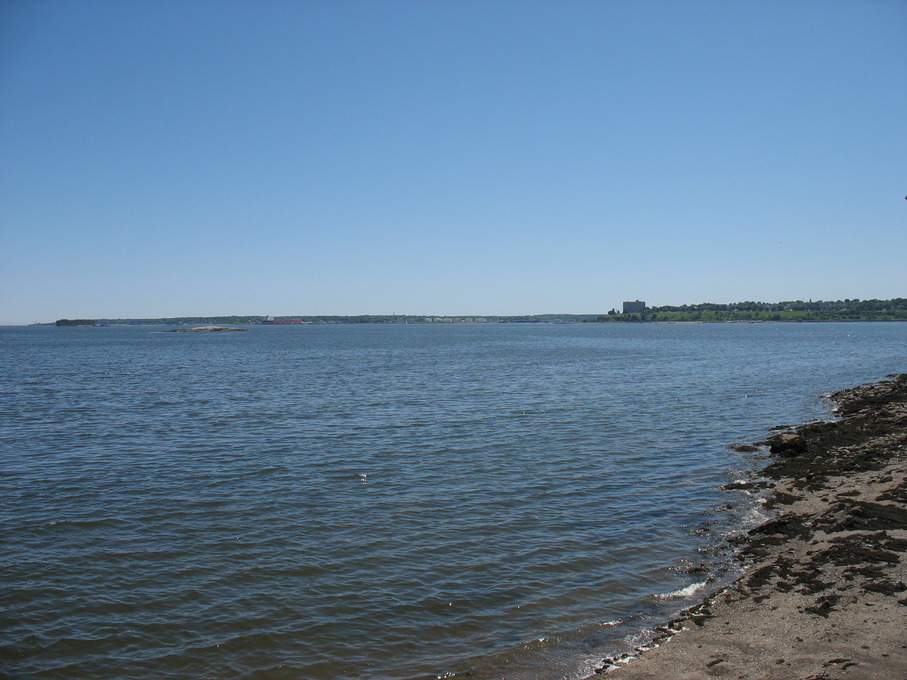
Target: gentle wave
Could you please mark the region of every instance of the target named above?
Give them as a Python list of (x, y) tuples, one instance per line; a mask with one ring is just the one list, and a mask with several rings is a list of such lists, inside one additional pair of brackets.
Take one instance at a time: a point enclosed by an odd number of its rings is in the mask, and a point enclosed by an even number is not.
[(705, 589), (709, 583), (709, 581), (701, 581), (703, 582), (694, 583), (682, 588), (668, 592), (655, 594), (654, 597), (661, 599), (678, 598), (689, 598)]

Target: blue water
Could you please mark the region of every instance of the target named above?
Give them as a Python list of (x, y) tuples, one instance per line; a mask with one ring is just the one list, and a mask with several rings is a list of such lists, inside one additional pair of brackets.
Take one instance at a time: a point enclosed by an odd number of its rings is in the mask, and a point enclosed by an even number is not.
[(385, 680), (440, 677), (513, 678), (583, 677), (599, 658), (621, 647), (685, 600), (661, 596), (708, 579), (689, 565), (721, 573), (720, 537), (750, 522), (759, 507), (742, 495), (719, 487), (759, 466), (759, 455), (734, 453), (729, 446), (759, 439), (774, 425), (828, 416), (825, 392), (907, 370), (907, 324), (834, 324), (442, 325), (250, 327), (245, 333), (164, 333), (152, 328), (0, 328), (0, 669), (11, 678), (371, 678)]

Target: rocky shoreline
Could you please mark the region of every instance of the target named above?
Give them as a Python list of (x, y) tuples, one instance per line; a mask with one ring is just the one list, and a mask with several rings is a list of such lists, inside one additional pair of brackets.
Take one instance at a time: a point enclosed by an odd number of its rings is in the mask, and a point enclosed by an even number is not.
[(833, 393), (838, 420), (780, 428), (763, 444), (774, 454), (762, 473), (765, 479), (751, 483), (752, 488), (766, 487), (771, 493), (766, 503), (775, 516), (749, 532), (741, 541), (739, 556), (746, 568), (736, 583), (665, 625), (655, 643), (634, 654), (605, 659), (595, 673), (613, 680), (676, 680), (715, 677), (782, 680), (878, 680), (907, 678), (907, 374)]

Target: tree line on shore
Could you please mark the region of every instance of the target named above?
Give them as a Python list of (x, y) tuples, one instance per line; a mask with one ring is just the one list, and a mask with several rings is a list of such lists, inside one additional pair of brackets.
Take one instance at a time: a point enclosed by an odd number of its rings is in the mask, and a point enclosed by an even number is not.
[(595, 322), (643, 322), (662, 321), (687, 322), (694, 321), (709, 322), (732, 321), (907, 321), (907, 298), (895, 298), (887, 300), (872, 299), (868, 300), (851, 299), (832, 301), (790, 301), (771, 303), (749, 301), (725, 304), (714, 303), (674, 306), (646, 307), (642, 312), (622, 314), (613, 309), (609, 313), (596, 318)]
[(152, 318), (109, 318), (87, 319), (60, 319), (54, 323), (58, 326), (89, 326), (152, 325), (182, 326), (187, 325), (248, 325), (271, 324), (289, 325), (304, 324), (408, 324), (433, 322), (446, 324), (469, 323), (571, 323), (594, 320), (595, 314), (543, 314), (537, 315), (503, 316), (453, 316), (447, 315), (443, 317), (427, 315), (329, 315), (308, 316), (302, 315), (281, 316), (241, 315)]
[[(717, 303), (705, 303), (689, 305), (648, 307), (638, 313), (620, 313), (614, 309), (603, 315), (556, 314), (480, 317), (483, 323), (566, 323), (589, 322), (654, 322), (799, 321), (907, 321), (907, 298), (894, 298), (887, 300), (868, 300), (850, 299), (834, 301), (791, 301), (771, 303), (749, 301), (725, 304)], [(271, 317), (256, 315), (233, 315), (229, 316), (211, 316), (133, 319), (60, 319), (54, 323), (58, 326), (161, 325), (212, 325), (261, 324), (270, 321), (311, 324), (422, 323), (432, 317), (420, 315), (289, 316)], [(443, 322), (459, 323), (475, 321), (474, 317), (444, 317)]]

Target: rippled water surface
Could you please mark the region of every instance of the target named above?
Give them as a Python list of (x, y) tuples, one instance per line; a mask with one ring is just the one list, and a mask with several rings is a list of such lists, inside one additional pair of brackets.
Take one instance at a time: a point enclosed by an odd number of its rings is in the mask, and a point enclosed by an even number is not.
[(758, 463), (728, 446), (759, 439), (770, 426), (825, 415), (821, 393), (906, 370), (907, 324), (849, 324), (251, 326), (246, 333), (173, 334), (150, 328), (0, 328), (0, 666), (14, 678), (426, 678), (472, 672), (471, 678), (577, 678), (681, 598), (659, 597), (705, 580), (690, 564), (716, 569), (708, 543), (746, 520), (752, 502), (719, 487)]

